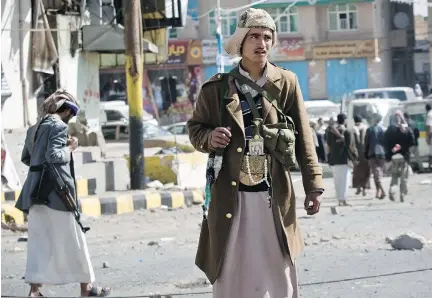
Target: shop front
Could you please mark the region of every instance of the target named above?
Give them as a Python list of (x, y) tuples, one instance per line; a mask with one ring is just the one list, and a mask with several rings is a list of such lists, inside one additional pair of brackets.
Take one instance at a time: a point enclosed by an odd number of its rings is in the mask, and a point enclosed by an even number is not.
[(202, 66), (202, 54), (201, 41), (197, 40), (173, 40), (168, 42), (168, 58), (165, 63), (156, 65), (146, 65), (146, 74), (144, 78), (143, 87), (145, 91), (144, 101), (146, 110), (159, 118), (160, 125), (186, 121), (190, 118), (197, 98), (199, 89), (202, 83), (201, 64)]
[(326, 97), (333, 102), (340, 102), (346, 97), (350, 96), (355, 89), (368, 88), (368, 58), (375, 58), (375, 44), (374, 40), (359, 40), (357, 41), (338, 41), (322, 43), (317, 45), (312, 48), (312, 52), (314, 63), (324, 63), (323, 71), (325, 71), (326, 86)]

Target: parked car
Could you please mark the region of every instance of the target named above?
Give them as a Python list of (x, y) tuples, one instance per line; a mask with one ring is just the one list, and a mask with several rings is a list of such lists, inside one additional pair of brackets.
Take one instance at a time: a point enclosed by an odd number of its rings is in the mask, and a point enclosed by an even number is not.
[[(103, 114), (100, 119), (102, 131), (105, 137), (115, 137), (118, 128), (120, 135), (129, 135), (129, 106), (122, 101), (112, 101), (110, 102), (101, 102), (101, 111), (103, 111)], [(157, 126), (158, 124), (157, 120), (149, 113), (143, 110), (143, 124), (152, 124)]]
[(188, 135), (187, 128), (186, 126), (187, 122), (178, 122), (180, 123), (170, 124), (172, 125), (163, 126), (163, 128), (171, 132), (172, 134), (177, 135)]

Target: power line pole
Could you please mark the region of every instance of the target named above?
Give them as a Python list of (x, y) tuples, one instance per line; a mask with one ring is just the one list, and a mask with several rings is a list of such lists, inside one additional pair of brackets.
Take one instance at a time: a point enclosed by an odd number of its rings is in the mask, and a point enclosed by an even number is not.
[(216, 61), (218, 68), (218, 72), (223, 74), (224, 70), (224, 64), (222, 52), (223, 41), (222, 40), (222, 33), (221, 12), (221, 6), (220, 1), (222, 0), (217, 0), (217, 11), (216, 15), (217, 21), (217, 26), (216, 33), (217, 43), (218, 53)]
[(141, 3), (140, 0), (123, 1), (124, 9), (125, 45), (125, 67), (127, 86), (127, 98), (129, 106), (129, 137), (130, 167), (130, 186), (133, 190), (145, 188), (144, 171), (144, 158), (143, 117), (142, 87), (143, 75), (143, 61), (142, 57), (143, 51)]

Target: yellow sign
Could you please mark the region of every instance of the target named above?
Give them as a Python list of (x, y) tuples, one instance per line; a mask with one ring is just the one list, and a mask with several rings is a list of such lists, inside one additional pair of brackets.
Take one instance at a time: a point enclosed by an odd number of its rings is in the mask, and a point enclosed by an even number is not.
[(351, 58), (370, 57), (375, 57), (375, 44), (374, 40), (359, 40), (355, 41), (338, 41), (322, 43), (314, 46), (312, 50), (314, 60), (325, 59)]
[(184, 45), (179, 45), (171, 44), (169, 47), (168, 54), (169, 56), (173, 55), (175, 56), (179, 56), (184, 54), (186, 50)]

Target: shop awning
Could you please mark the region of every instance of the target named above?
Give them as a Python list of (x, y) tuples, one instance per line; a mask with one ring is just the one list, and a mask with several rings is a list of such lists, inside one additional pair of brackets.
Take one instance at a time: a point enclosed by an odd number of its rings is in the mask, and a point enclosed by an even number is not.
[[(88, 25), (82, 27), (83, 47), (83, 51), (106, 53), (125, 53), (124, 36), (124, 30), (122, 26), (116, 25)], [(144, 53), (158, 53), (158, 47), (146, 39), (143, 39), (143, 45)]]

